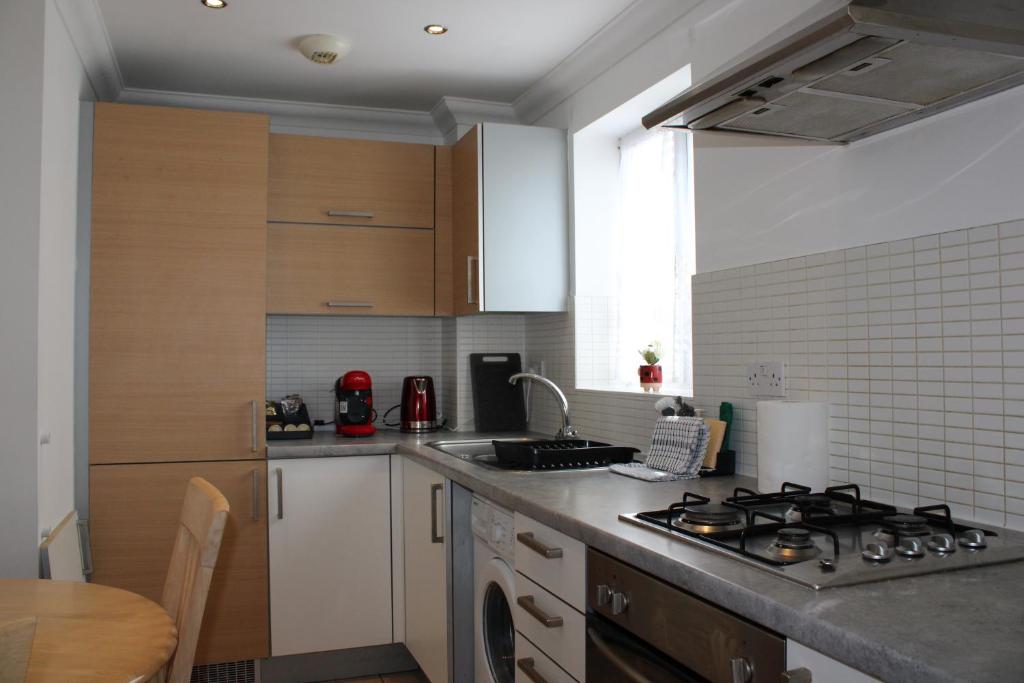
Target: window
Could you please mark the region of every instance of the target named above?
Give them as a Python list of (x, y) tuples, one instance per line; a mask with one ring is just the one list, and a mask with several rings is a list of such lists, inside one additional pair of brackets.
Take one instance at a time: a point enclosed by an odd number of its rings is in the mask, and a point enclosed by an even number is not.
[[(577, 387), (583, 389), (639, 391), (638, 366), (644, 363), (638, 351), (654, 341), (662, 346), (663, 392), (692, 396), (692, 370), (691, 277), (695, 271), (693, 215), (690, 193), (688, 133), (658, 129), (634, 132), (617, 140), (617, 154), (613, 188), (616, 198), (606, 206), (610, 215), (603, 227), (577, 225), (577, 240), (597, 240), (605, 243), (588, 245), (584, 259), (577, 248)], [(603, 269), (605, 280), (599, 296), (589, 296), (580, 282), (595, 281), (596, 269)], [(597, 250), (608, 252), (595, 258)]]

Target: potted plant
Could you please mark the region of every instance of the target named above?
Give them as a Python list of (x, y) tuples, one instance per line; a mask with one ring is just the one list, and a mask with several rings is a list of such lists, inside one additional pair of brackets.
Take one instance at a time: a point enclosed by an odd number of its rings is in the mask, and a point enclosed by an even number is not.
[(645, 392), (651, 392), (658, 393), (662, 385), (663, 377), (662, 368), (658, 363), (662, 356), (662, 348), (660, 342), (654, 341), (639, 351), (639, 352), (645, 363), (639, 367), (638, 374), (639, 374), (641, 386)]

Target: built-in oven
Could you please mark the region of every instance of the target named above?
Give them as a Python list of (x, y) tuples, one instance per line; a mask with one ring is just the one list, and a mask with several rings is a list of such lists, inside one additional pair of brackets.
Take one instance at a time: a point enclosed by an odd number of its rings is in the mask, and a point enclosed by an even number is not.
[(587, 571), (588, 605), (586, 665), (588, 683), (778, 683), (785, 679), (786, 640), (776, 634), (602, 553), (588, 549)]

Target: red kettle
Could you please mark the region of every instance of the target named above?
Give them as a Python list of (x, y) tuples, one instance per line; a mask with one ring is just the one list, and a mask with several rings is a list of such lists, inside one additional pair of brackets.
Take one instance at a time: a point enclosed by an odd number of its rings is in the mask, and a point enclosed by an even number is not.
[(431, 432), (437, 430), (436, 409), (436, 401), (432, 377), (426, 376), (410, 376), (404, 378), (402, 392), (400, 426), (401, 431), (413, 433)]

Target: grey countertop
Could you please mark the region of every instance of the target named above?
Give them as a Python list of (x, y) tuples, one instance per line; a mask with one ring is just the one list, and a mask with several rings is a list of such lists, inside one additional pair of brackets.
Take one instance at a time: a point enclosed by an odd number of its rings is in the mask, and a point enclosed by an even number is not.
[(499, 504), (529, 516), (677, 586), (884, 681), (912, 683), (1024, 681), (1024, 562), (815, 591), (722, 556), (618, 520), (619, 513), (661, 508), (680, 499), (685, 489), (714, 498), (730, 495), (735, 486), (757, 487), (754, 480), (738, 476), (691, 481), (648, 483), (603, 471), (531, 473), (498, 471), (465, 462), (426, 446), (426, 442), (442, 439), (467, 439), (485, 435), (461, 432), (418, 436), (383, 431), (370, 439), (347, 439), (320, 432), (310, 441), (269, 444), (268, 458), (341, 456), (398, 452), (409, 455), (463, 486)]

